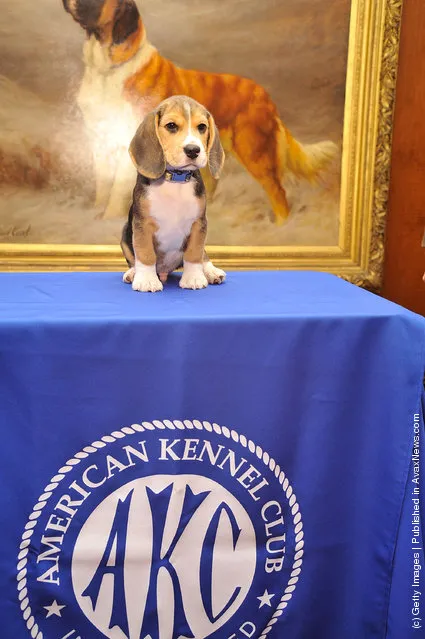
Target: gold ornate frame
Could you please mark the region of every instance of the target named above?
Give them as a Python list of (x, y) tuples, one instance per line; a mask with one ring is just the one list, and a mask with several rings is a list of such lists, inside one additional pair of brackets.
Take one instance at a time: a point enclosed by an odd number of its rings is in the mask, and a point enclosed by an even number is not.
[[(328, 247), (306, 246), (291, 247), (209, 246), (208, 253), (225, 269), (312, 269), (333, 272), (357, 284), (376, 291), (381, 287), (385, 229), (389, 184), (393, 111), (395, 95), (400, 29), (403, 0), (352, 0), (346, 85), (342, 167), (340, 229), (338, 245)], [(120, 270), (124, 268), (124, 261), (118, 246), (105, 245), (0, 244), (0, 270)]]

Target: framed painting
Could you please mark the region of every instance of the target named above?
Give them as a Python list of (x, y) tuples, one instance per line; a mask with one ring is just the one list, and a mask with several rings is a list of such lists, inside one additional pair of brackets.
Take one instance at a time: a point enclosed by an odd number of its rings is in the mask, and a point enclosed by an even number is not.
[(259, 4), (253, 0), (180, 0), (171, 4), (165, 0), (50, 0), (14, 0), (0, 15), (0, 264), (1, 270), (121, 270), (126, 266), (118, 244), (137, 173), (128, 161), (128, 145), (142, 115), (164, 98), (181, 91), (204, 103), (217, 121), (227, 158), (218, 184), (205, 174), (209, 196), (208, 215), (209, 254), (221, 268), (280, 268), (325, 270), (377, 291), (382, 280), (383, 246), (389, 178), (392, 124), (402, 0), (264, 0)]

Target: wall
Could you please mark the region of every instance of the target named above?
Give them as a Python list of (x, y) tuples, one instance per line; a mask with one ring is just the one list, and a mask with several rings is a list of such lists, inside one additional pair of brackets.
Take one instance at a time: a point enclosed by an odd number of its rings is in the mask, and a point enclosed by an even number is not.
[(387, 230), (383, 296), (425, 316), (425, 283), (421, 280), (425, 270), (425, 249), (421, 247), (425, 223), (425, 0), (404, 0), (395, 114), (389, 208)]

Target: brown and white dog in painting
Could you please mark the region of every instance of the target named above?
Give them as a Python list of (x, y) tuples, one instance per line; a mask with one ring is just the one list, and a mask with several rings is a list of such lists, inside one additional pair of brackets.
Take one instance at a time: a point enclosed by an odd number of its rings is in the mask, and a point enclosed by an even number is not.
[[(279, 117), (276, 106), (265, 89), (250, 79), (234, 75), (182, 69), (163, 57), (147, 39), (144, 25), (134, 0), (63, 0), (64, 7), (85, 30), (87, 35), (83, 53), (85, 70), (77, 100), (91, 136), (96, 176), (96, 205), (103, 208), (105, 218), (120, 216), (127, 212), (135, 176), (127, 150), (133, 134), (143, 117), (165, 99), (174, 95), (187, 95), (204, 105), (214, 117), (224, 149), (235, 156), (264, 189), (268, 195), (276, 223), (283, 223), (290, 212), (282, 180), (287, 172), (314, 182), (335, 156), (336, 146), (327, 140), (314, 145), (304, 146), (294, 139)], [(118, 156), (108, 149), (110, 145), (121, 149)], [(208, 179), (207, 190), (213, 190), (215, 181)]]
[(183, 273), (179, 283), (181, 288), (192, 289), (201, 289), (211, 284), (221, 284), (225, 278), (225, 272), (215, 267), (204, 252), (207, 227), (205, 190), (200, 170), (207, 165), (213, 177), (217, 180), (224, 162), (224, 154), (219, 135), (211, 115), (203, 106), (186, 96), (174, 96), (164, 101), (153, 111), (145, 116), (130, 145), (130, 154), (138, 173), (128, 220), (123, 230), (121, 246), (129, 267), (123, 278), (125, 282), (131, 283), (134, 290), (145, 292), (161, 291), (169, 273), (183, 265)]

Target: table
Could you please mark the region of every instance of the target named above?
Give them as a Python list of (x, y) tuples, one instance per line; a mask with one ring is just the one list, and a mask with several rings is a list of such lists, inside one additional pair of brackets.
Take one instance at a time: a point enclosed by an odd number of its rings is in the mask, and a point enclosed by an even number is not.
[(1, 274), (0, 283), (1, 548), (1, 636), (7, 639), (95, 639), (99, 637), (142, 639), (213, 638), (220, 639), (360, 639), (425, 637), (425, 579), (423, 546), (424, 430), (421, 401), (425, 354), (425, 319), (328, 274), (309, 272), (231, 272), (225, 285), (198, 291), (180, 291), (176, 275), (161, 294), (136, 294), (113, 273)]

